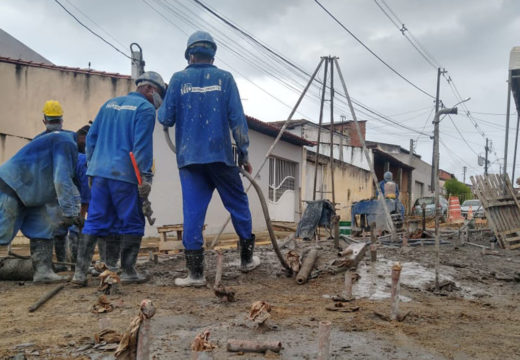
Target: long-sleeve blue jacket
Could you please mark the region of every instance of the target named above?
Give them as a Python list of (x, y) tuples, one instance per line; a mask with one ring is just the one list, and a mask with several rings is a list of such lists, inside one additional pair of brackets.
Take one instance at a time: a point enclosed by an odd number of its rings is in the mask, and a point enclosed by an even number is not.
[(128, 152), (133, 152), (143, 179), (151, 181), (152, 175), (153, 153), (153, 133), (155, 122), (155, 108), (141, 93), (131, 92), (127, 96), (117, 97), (106, 102), (100, 109), (88, 133), (86, 140), (86, 152), (88, 168), (87, 175), (102, 177), (137, 184), (137, 179)]
[(78, 188), (80, 195), (82, 204), (86, 204), (90, 203), (91, 195), (90, 188), (88, 184), (87, 170), (87, 166), (86, 155), (82, 153), (78, 153), (78, 160), (76, 168), (76, 175), (78, 184)]
[(76, 144), (70, 135), (62, 132), (52, 132), (36, 139), (27, 144), (10, 159), (0, 166), (0, 178), (15, 191), (22, 203), (27, 207), (33, 207), (42, 206), (49, 203), (55, 203), (57, 199), (64, 216), (77, 216), (79, 212), (79, 192), (73, 181), (75, 174), (78, 153)]
[(173, 74), (163, 103), (158, 112), (158, 119), (161, 124), (170, 127), (176, 125), (175, 136), (177, 152), (177, 163), (179, 168), (192, 164), (200, 164), (222, 162), (230, 166), (235, 165), (234, 160), (230, 132), (230, 128), (238, 150), (239, 162), (247, 162), (249, 141), (247, 124), (237, 87), (232, 74), (209, 64), (191, 64), (182, 71)]

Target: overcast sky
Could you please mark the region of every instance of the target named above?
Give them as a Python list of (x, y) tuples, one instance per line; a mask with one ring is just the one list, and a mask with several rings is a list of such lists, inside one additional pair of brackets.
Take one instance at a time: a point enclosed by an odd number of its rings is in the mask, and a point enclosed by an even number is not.
[[(485, 136), (494, 144), (490, 155), (491, 171), (496, 173), (503, 162), (509, 55), (511, 48), (520, 45), (520, 1), (480, 0), (376, 0), (320, 0), (321, 4), (377, 56), (379, 60), (327, 14), (314, 0), (203, 0), (207, 5), (270, 49), (310, 75), (315, 70), (322, 56), (337, 55), (351, 97), (369, 109), (405, 126), (400, 127), (356, 107), (357, 118), (367, 120), (367, 139), (397, 144), (409, 149), (410, 138), (418, 141), (414, 151), (431, 163), (433, 141), (421, 133), (431, 134), (437, 71), (437, 65), (447, 70), (440, 83), (441, 99), (446, 106), (452, 106), (462, 98), (471, 97), (458, 114), (441, 121), (441, 168), (453, 173), (462, 181), (464, 165), (468, 168), (467, 176), (484, 172), (477, 162), (477, 155), (484, 155)], [(186, 66), (183, 55), (188, 35), (198, 29), (212, 32), (218, 44), (216, 65), (233, 73), (237, 81), (246, 113), (263, 121), (286, 120), (310, 77), (284, 63), (219, 20), (192, 0), (59, 0), (63, 5), (88, 26), (127, 55), (130, 43), (137, 42), (143, 49), (147, 70), (156, 70), (168, 81), (172, 74)], [(93, 69), (130, 74), (130, 60), (84, 29), (53, 0), (2, 0), (0, 4), (0, 27), (57, 65), (87, 68), (89, 61)], [(306, 118), (317, 123), (319, 115), (319, 87), (316, 83), (293, 118)], [(512, 165), (516, 124), (516, 108), (512, 103), (511, 132), (508, 163)], [(336, 97), (335, 122), (343, 116), (353, 118), (344, 103)], [(408, 30), (404, 32), (426, 55), (427, 61), (399, 30), (403, 23)], [(342, 91), (338, 76), (334, 80), (336, 89)], [(331, 114), (326, 110), (323, 118), (328, 122)]]

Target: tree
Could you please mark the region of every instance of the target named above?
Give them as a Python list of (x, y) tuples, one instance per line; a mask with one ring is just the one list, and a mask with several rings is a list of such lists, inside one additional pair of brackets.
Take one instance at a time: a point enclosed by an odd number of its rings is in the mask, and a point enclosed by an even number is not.
[(449, 195), (459, 196), (459, 201), (467, 200), (472, 198), (472, 194), (471, 190), (468, 186), (454, 178), (448, 180), (444, 183), (444, 187)]

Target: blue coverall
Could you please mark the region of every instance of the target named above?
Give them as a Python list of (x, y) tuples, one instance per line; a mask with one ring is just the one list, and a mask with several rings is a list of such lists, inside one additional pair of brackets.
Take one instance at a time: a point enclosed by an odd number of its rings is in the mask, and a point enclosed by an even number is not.
[(0, 245), (8, 245), (20, 229), (27, 238), (51, 239), (55, 228), (61, 223), (61, 218), (50, 214), (46, 205), (58, 203), (64, 216), (69, 217), (77, 216), (79, 212), (79, 193), (73, 180), (77, 159), (77, 146), (70, 135), (59, 132), (52, 132), (36, 139), (27, 144), (10, 159), (0, 167)]
[(116, 97), (106, 102), (99, 111), (88, 133), (86, 140), (86, 153), (88, 165), (87, 175), (93, 177), (88, 216), (83, 229), (83, 233), (91, 235), (106, 236), (113, 233), (120, 234), (143, 235), (145, 223), (143, 214), (141, 209), (142, 203), (138, 195), (137, 178), (130, 159), (129, 152), (133, 152), (143, 179), (150, 182), (152, 177), (153, 149), (152, 139), (155, 119), (155, 108), (144, 96), (136, 92), (131, 92), (126, 96)]
[(226, 209), (230, 212), (234, 227), (238, 235), (244, 239), (251, 239), (252, 224), (247, 195), (244, 191), (237, 166), (234, 161), (230, 129), (236, 144), (240, 163), (247, 163), (249, 141), (247, 124), (240, 99), (238, 89), (232, 75), (209, 64), (191, 64), (182, 71), (175, 73), (172, 77), (163, 103), (158, 112), (158, 121), (165, 126), (176, 126), (175, 136), (177, 152), (176, 156), (179, 169), (183, 198), (184, 233), (183, 238), (184, 247), (188, 250), (200, 250), (203, 245), (202, 231), (207, 208), (213, 192), (216, 187)]

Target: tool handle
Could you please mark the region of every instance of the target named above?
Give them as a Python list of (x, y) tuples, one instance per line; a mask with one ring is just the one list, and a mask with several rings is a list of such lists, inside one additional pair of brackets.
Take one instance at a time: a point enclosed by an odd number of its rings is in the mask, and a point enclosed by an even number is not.
[(133, 152), (129, 152), (129, 154), (137, 179), (139, 185), (142, 185), (142, 180), (140, 172), (134, 155)]

